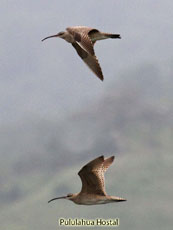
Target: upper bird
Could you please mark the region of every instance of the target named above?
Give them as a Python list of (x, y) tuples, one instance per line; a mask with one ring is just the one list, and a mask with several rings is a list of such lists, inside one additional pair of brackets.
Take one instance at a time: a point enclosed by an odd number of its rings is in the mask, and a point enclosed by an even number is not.
[(105, 33), (101, 32), (97, 29), (84, 26), (76, 26), (72, 27), (68, 27), (65, 32), (60, 32), (54, 35), (50, 36), (47, 37), (42, 40), (43, 41), (49, 38), (55, 37), (59, 37), (63, 39), (72, 44), (72, 45), (76, 50), (78, 54), (91, 70), (95, 73), (98, 78), (103, 81), (104, 77), (99, 63), (94, 51), (94, 45), (97, 40), (101, 40), (109, 38), (117, 38), (121, 39), (120, 34), (115, 34)]
[(65, 196), (54, 198), (48, 201), (49, 202), (50, 202), (57, 199), (65, 199), (70, 200), (77, 204), (82, 205), (89, 205), (104, 204), (113, 202), (117, 202), (126, 201), (126, 199), (114, 196), (110, 196), (106, 194), (104, 180), (104, 174), (108, 168), (112, 163), (114, 159), (114, 156), (104, 159), (104, 156), (100, 156), (87, 164), (79, 171), (78, 175), (80, 176), (82, 183), (82, 188), (80, 192), (75, 194), (71, 194), (71, 193), (66, 196)]

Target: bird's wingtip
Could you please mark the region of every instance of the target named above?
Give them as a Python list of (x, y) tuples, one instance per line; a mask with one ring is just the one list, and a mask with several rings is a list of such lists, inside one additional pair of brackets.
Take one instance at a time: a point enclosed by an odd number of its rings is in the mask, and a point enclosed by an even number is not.
[(101, 81), (105, 81), (104, 80), (103, 74), (100, 78)]
[(114, 154), (112, 157), (111, 155), (112, 160), (116, 159), (115, 158)]
[(99, 78), (103, 83), (104, 79), (104, 78), (99, 77)]

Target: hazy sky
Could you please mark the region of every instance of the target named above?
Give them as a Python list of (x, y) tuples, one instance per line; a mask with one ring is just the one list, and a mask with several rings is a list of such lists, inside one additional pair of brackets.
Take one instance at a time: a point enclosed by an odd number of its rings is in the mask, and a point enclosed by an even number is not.
[[(133, 68), (144, 63), (165, 63), (171, 59), (173, 51), (172, 44), (172, 39), (173, 35), (171, 14), (173, 5), (172, 1), (166, 0), (151, 1), (147, 0), (143, 1), (136, 0), (132, 1), (122, 0), (89, 0), (85, 1), (67, 0), (60, 1), (54, 0), (50, 1), (46, 0), (39, 1), (13, 0), (1, 0), (0, 7), (0, 32), (1, 30), (0, 42), (0, 124), (21, 119), (26, 119), (27, 116), (36, 116), (50, 119), (61, 116), (81, 105), (84, 107), (88, 104), (92, 103), (93, 99), (104, 93), (105, 88), (110, 86), (112, 82), (121, 77), (121, 73), (129, 71), (129, 68)], [(47, 36), (63, 30), (68, 26), (74, 25), (85, 25), (97, 28), (106, 32), (113, 32), (121, 34), (123, 40), (108, 40), (99, 42), (95, 45), (96, 53), (98, 57), (104, 73), (105, 79), (103, 83), (98, 79), (94, 75), (82, 62), (72, 47), (61, 39), (51, 39), (42, 44), (41, 39)]]
[[(169, 0), (159, 0), (155, 1), (147, 0), (59, 0), (0, 0), (0, 138), (0, 178), (2, 207), (0, 216), (2, 225), (10, 229), (11, 225), (15, 229), (43, 229), (58, 228), (57, 217), (101, 217), (108, 218), (118, 216), (121, 221), (121, 229), (163, 229), (169, 225), (172, 230), (171, 216), (172, 210), (170, 203), (172, 193), (171, 173), (172, 167), (172, 106), (171, 75), (166, 68), (173, 62), (173, 41), (172, 16), (173, 2)], [(115, 164), (110, 169), (106, 182), (109, 193), (127, 198), (128, 202), (123, 205), (104, 206), (104, 211), (98, 206), (93, 208), (76, 206), (71, 203), (60, 202), (47, 206), (47, 200), (61, 193), (80, 191), (80, 180), (76, 175), (79, 169), (87, 162), (86, 158), (92, 160), (97, 154), (116, 155)], [(51, 39), (42, 43), (40, 39), (63, 30), (68, 26), (83, 25), (94, 27), (106, 32), (121, 33), (122, 40), (107, 40), (96, 43), (95, 50), (101, 65), (105, 78), (103, 83), (84, 65), (71, 45), (60, 39)], [(67, 116), (74, 112), (74, 116), (65, 120), (63, 115)], [(111, 180), (115, 177), (115, 188)], [(62, 122), (57, 121), (61, 116)], [(79, 188), (75, 188), (78, 182)]]

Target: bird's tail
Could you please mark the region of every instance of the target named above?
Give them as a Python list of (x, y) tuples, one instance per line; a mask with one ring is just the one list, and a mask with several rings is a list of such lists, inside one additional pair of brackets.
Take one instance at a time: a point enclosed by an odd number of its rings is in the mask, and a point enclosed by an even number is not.
[(111, 195), (111, 200), (115, 202), (119, 202), (126, 201), (126, 199), (120, 197), (112, 196)]
[(121, 38), (120, 34), (110, 34), (106, 33), (105, 36), (109, 38), (117, 39), (121, 39)]

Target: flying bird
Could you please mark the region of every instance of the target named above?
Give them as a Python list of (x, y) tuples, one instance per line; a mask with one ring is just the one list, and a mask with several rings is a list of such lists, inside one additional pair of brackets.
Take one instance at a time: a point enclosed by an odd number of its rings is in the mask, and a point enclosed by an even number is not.
[(72, 45), (76, 50), (78, 54), (85, 63), (94, 73), (99, 79), (103, 81), (104, 77), (103, 76), (102, 70), (99, 63), (94, 51), (94, 45), (96, 41), (105, 39), (110, 38), (116, 38), (121, 39), (120, 34), (114, 34), (101, 32), (97, 29), (84, 26), (76, 26), (72, 27), (68, 27), (65, 32), (60, 32), (54, 35), (50, 36), (47, 37), (42, 40), (43, 41), (49, 38), (58, 37), (63, 39), (72, 44)]
[(104, 160), (104, 156), (100, 156), (87, 164), (79, 171), (78, 175), (79, 175), (82, 182), (82, 188), (80, 192), (75, 194), (73, 194), (69, 193), (68, 195), (60, 197), (54, 198), (48, 201), (48, 203), (54, 200), (59, 199), (65, 199), (73, 201), (75, 204), (82, 205), (91, 205), (104, 204), (108, 203), (126, 201), (126, 199), (115, 196), (106, 195), (105, 186), (104, 174), (108, 168), (112, 163), (114, 159), (114, 155)]

